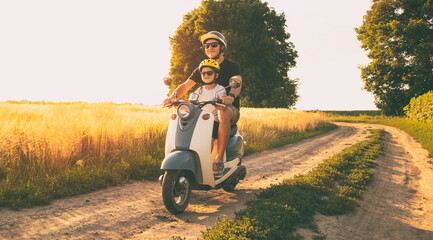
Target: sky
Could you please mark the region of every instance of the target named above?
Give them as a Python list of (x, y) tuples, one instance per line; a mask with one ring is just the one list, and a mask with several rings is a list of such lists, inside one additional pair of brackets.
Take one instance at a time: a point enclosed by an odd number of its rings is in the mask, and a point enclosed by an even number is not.
[[(114, 0), (76, 0), (72, 1), (60, 0), (0, 0), (0, 101), (13, 100), (47, 101), (54, 102), (100, 102), (160, 104), (168, 91), (161, 79), (169, 72), (171, 54), (169, 40), (187, 12), (199, 6), (201, 0), (161, 0), (157, 1), (131, 0), (126, 1)], [(288, 73), (290, 78), (298, 78), (300, 83), (298, 91), (300, 98), (295, 108), (305, 110), (376, 110), (373, 95), (362, 89), (363, 84), (358, 66), (368, 64), (369, 60), (356, 37), (355, 28), (361, 26), (363, 17), (372, 4), (370, 0), (349, 1), (345, 0), (269, 0), (267, 4), (279, 14), (284, 13), (287, 21), (286, 31), (291, 34), (290, 40), (298, 51), (297, 66)]]

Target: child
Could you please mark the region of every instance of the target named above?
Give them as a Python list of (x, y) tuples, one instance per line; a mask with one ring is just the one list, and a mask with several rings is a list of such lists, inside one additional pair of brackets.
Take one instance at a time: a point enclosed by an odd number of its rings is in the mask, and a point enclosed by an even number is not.
[[(199, 101), (205, 101), (214, 100), (227, 95), (225, 88), (215, 82), (218, 77), (219, 72), (220, 68), (218, 63), (212, 59), (206, 59), (201, 62), (199, 66), (200, 74), (204, 85), (197, 89), (195, 93), (199, 95)], [(218, 138), (218, 112), (214, 105), (208, 104), (202, 108), (203, 110), (214, 114), (215, 123), (214, 124), (212, 136), (213, 140)], [(213, 168), (214, 174), (216, 178), (222, 177), (223, 173), (224, 165), (220, 159), (217, 163), (214, 159)]]

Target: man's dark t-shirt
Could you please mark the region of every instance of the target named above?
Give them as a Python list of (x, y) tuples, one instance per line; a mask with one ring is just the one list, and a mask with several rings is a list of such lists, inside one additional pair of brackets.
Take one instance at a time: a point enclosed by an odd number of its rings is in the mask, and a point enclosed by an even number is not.
[[(216, 79), (216, 83), (221, 85), (225, 87), (229, 85), (229, 79), (234, 76), (239, 75), (241, 75), (241, 72), (239, 64), (230, 60), (226, 59), (224, 59), (224, 60), (220, 65), (220, 72), (218, 78)], [(204, 83), (201, 78), (201, 74), (198, 68), (196, 68), (193, 72), (189, 78), (195, 82), (200, 84), (204, 84)], [(239, 97), (240, 96), (236, 97), (233, 103), (233, 106), (239, 109)], [(227, 94), (230, 92), (230, 88), (226, 88)]]

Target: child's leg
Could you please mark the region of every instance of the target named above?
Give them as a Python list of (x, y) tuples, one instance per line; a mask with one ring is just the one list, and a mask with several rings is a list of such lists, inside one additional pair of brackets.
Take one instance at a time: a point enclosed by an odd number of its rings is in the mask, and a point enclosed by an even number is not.
[(212, 136), (212, 141), (211, 151), (212, 163), (215, 163), (215, 159), (217, 154), (217, 146), (218, 130), (219, 124), (218, 122), (214, 122)]
[(217, 153), (218, 148), (217, 144), (214, 145), (216, 145), (214, 148), (213, 144), (218, 142), (217, 140), (218, 136), (218, 126), (219, 126), (218, 122), (215, 122), (214, 124), (212, 140), (212, 150), (215, 149), (215, 151), (212, 151), (212, 152), (211, 156), (214, 176), (217, 178), (219, 178), (223, 176), (224, 164), (222, 161), (217, 159)]
[(217, 154), (217, 139), (213, 138), (212, 137), (211, 146), (211, 155), (212, 163), (214, 163), (215, 162), (215, 158)]

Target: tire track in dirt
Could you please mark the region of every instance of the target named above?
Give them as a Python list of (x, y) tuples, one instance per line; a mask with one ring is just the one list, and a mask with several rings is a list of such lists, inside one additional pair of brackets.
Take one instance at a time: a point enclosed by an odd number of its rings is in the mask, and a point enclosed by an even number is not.
[(304, 140), (298, 143), (284, 146), (280, 148), (251, 155), (244, 158), (244, 164), (247, 168), (247, 178), (239, 184), (234, 192), (228, 193), (223, 190), (199, 191), (194, 191), (188, 208), (185, 213), (174, 216), (165, 210), (161, 197), (161, 188), (158, 183), (146, 181), (122, 185), (70, 198), (55, 200), (50, 205), (15, 211), (4, 209), (0, 210), (0, 239), (119, 239), (169, 239), (173, 236), (197, 237), (201, 236), (201, 232), (212, 226), (218, 218), (233, 217), (235, 212), (245, 207), (244, 203), (254, 197), (259, 191), (292, 176), (305, 173), (325, 159), (351, 145), (363, 140), (369, 135), (368, 130), (372, 126), (363, 124), (350, 124), (338, 123), (339, 128), (327, 134)]

